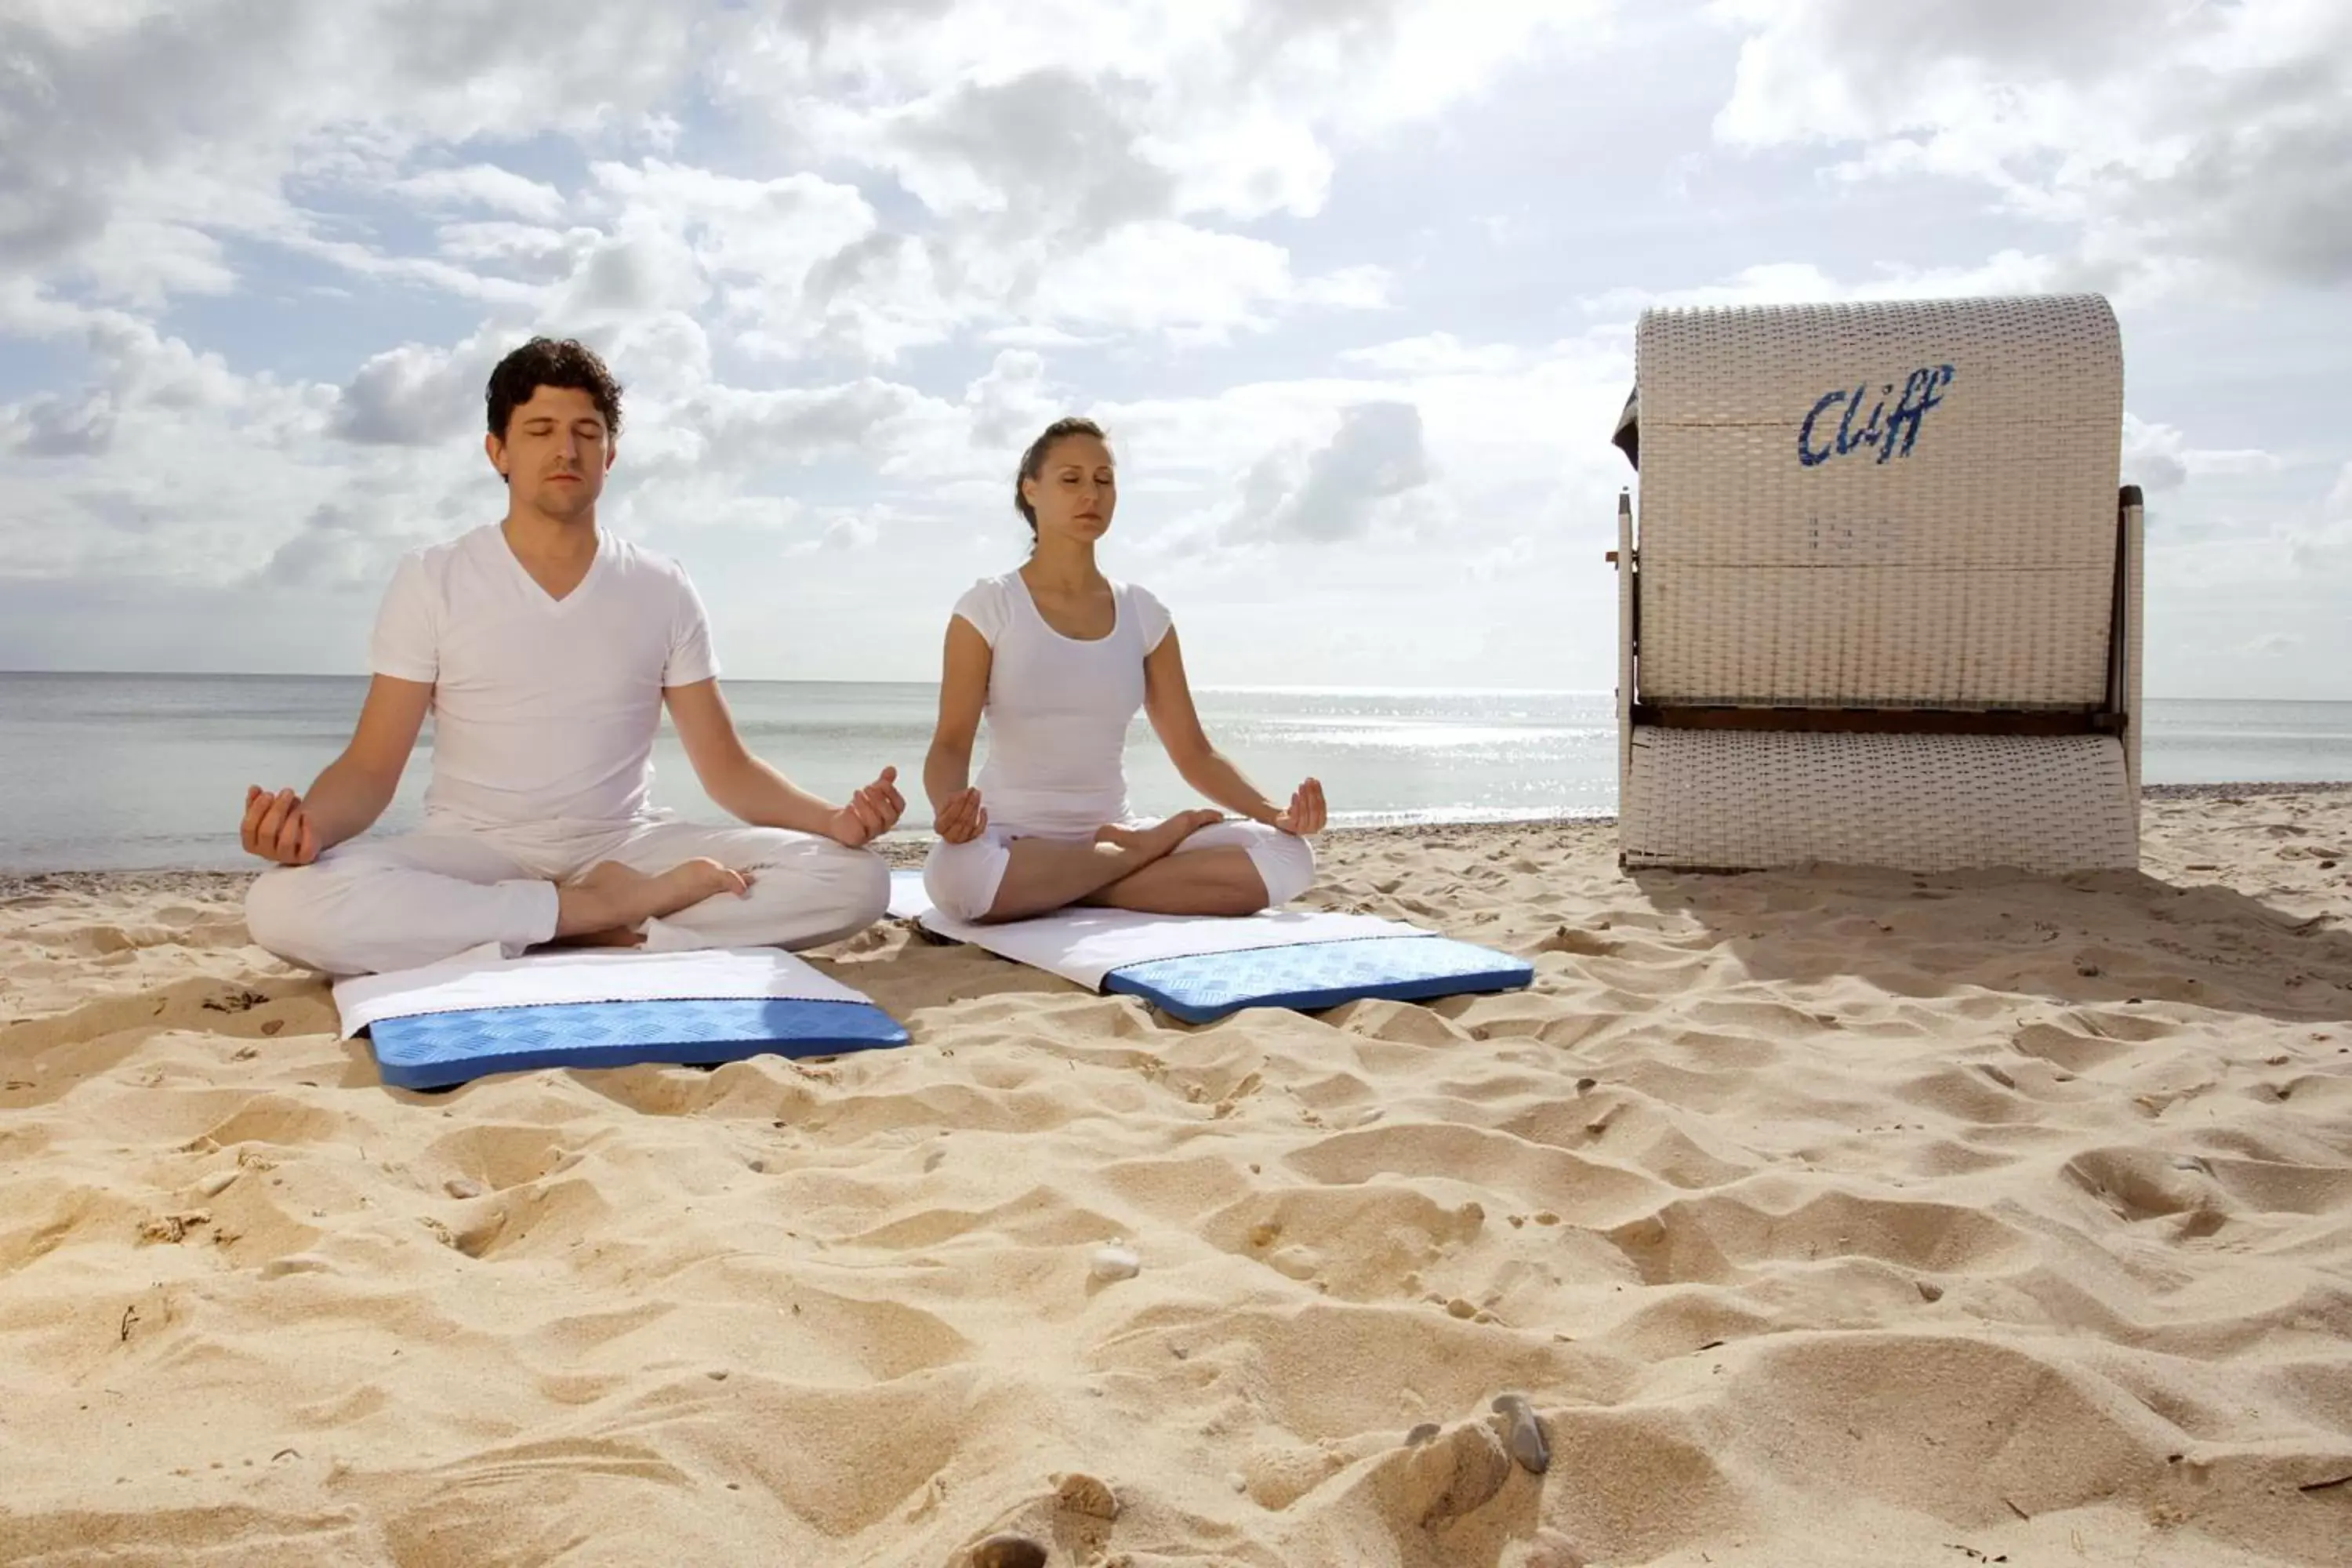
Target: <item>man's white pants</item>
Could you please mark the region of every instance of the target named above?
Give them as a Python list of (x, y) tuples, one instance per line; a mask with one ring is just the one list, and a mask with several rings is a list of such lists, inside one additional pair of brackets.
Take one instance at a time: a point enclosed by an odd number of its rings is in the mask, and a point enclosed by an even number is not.
[(725, 892), (645, 925), (647, 951), (761, 945), (802, 949), (850, 935), (882, 918), (888, 900), (888, 868), (877, 855), (820, 837), (777, 828), (722, 827), (661, 822), (628, 826), (477, 829), (431, 825), (410, 836), (336, 845), (309, 866), (270, 869), (250, 886), (245, 905), (253, 941), (284, 959), (339, 976), (385, 972), (435, 963), (490, 942), (510, 958), (555, 936), (558, 884), (609, 859), (654, 875), (701, 856), (753, 876), (748, 897)]

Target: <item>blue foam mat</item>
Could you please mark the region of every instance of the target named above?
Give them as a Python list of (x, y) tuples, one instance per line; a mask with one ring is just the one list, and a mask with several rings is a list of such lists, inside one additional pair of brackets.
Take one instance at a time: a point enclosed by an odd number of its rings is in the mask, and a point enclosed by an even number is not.
[(380, 1020), (367, 1031), (385, 1084), (409, 1089), (446, 1088), (493, 1073), (547, 1068), (593, 1068), (644, 1064), (713, 1064), (768, 1054), (796, 1058), (907, 1045), (907, 1029), (877, 1006), (859, 1003), (752, 997), (749, 999), (688, 999), (515, 1006), (457, 1011)]
[(1360, 999), (1423, 1000), (1444, 995), (1514, 989), (1530, 984), (1534, 967), (1525, 961), (1479, 946), (1434, 936), (1402, 936), (1320, 942), (1154, 961), (1113, 971), (1104, 978), (1102, 990), (1137, 995), (1187, 1023), (1207, 1023), (1246, 1006), (1272, 1006), (1313, 1011)]

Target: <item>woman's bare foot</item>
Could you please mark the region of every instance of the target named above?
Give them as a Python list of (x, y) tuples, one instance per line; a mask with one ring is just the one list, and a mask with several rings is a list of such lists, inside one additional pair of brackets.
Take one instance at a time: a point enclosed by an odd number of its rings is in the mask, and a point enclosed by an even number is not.
[(614, 932), (633, 931), (647, 920), (669, 914), (722, 892), (747, 893), (752, 878), (707, 858), (695, 858), (652, 876), (615, 861), (602, 862), (572, 882), (559, 885), (558, 939), (590, 937), (606, 939)]
[(1146, 829), (1134, 829), (1117, 825), (1107, 825), (1097, 831), (1095, 841), (1098, 844), (1108, 844), (1154, 859), (1171, 852), (1192, 834), (1223, 820), (1223, 813), (1212, 808), (1199, 808), (1173, 816)]

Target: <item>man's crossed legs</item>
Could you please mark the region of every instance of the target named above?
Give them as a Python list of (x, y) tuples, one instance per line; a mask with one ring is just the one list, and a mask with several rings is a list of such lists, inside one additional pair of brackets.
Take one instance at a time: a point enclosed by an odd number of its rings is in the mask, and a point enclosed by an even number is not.
[[(882, 918), (888, 898), (888, 868), (877, 855), (817, 836), (782, 829), (659, 823), (615, 830), (466, 830), (433, 826), (402, 837), (337, 845), (310, 865), (275, 868), (257, 879), (247, 894), (247, 921), (256, 942), (281, 957), (336, 975), (379, 973), (431, 963), (492, 942), (509, 958), (558, 937), (559, 882), (569, 886), (575, 915), (583, 909), (642, 930), (646, 952), (760, 944), (801, 949), (845, 937)], [(741, 874), (749, 888), (739, 894), (718, 867)], [(596, 873), (610, 863), (637, 874)], [(729, 889), (695, 897), (724, 880)]]

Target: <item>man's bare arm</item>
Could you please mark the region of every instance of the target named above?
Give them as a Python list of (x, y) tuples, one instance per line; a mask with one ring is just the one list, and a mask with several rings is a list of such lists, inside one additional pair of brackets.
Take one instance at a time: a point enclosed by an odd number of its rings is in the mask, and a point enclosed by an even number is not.
[(847, 805), (836, 806), (800, 787), (745, 748), (715, 679), (664, 689), (669, 711), (691, 765), (709, 796), (730, 814), (752, 826), (779, 827), (826, 837), (855, 847), (896, 825), (905, 804), (895, 786), (895, 768), (885, 768), (875, 782), (860, 788)]
[(341, 754), (319, 775), (306, 795), (285, 789), (273, 794), (249, 786), (240, 834), (243, 846), (250, 853), (287, 865), (308, 864), (331, 847), (362, 833), (379, 818), (395, 794), (432, 699), (434, 685), (376, 675), (373, 679), (352, 737)]

